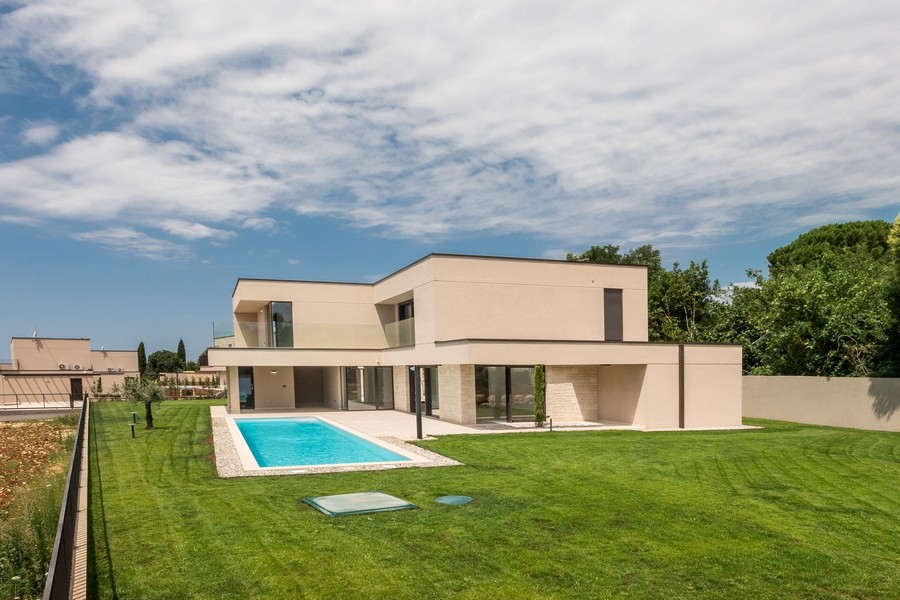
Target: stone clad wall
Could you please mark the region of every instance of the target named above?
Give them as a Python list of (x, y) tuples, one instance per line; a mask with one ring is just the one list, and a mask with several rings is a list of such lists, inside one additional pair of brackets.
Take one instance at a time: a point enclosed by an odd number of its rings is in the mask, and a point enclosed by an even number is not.
[(441, 420), (463, 424), (474, 424), (476, 420), (475, 409), (475, 390), (474, 365), (440, 365), (438, 369), (438, 380), (440, 402)]
[(409, 368), (406, 366), (393, 366), (393, 376), (394, 409), (398, 411), (408, 413), (410, 412), (409, 389), (408, 385), (409, 379)]
[(556, 366), (548, 365), (545, 372), (546, 378), (546, 414), (556, 422), (568, 422), (593, 421), (599, 419), (599, 386), (598, 367), (590, 365), (574, 366)]

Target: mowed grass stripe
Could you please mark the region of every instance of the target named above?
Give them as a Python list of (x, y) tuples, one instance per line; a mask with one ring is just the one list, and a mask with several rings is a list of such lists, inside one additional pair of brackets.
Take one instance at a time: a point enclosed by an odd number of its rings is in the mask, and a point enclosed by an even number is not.
[[(771, 423), (762, 431), (674, 433), (596, 432), (449, 437), (422, 445), (465, 462), (462, 467), (329, 475), (219, 480), (210, 459), (209, 402), (164, 402), (155, 413), (157, 429), (130, 440), (130, 404), (99, 405), (94, 422), (113, 563), (97, 559), (97, 598), (117, 598), (598, 598), (618, 596), (640, 598), (734, 597), (800, 598), (900, 597), (897, 569), (900, 507), (891, 499), (899, 497), (898, 436)], [(369, 490), (382, 490), (419, 504), (420, 510), (330, 519), (298, 503), (301, 497)], [(476, 502), (460, 508), (435, 505), (434, 497), (455, 493), (472, 494)], [(95, 546), (103, 527), (94, 519)], [(92, 510), (99, 499), (93, 488)]]

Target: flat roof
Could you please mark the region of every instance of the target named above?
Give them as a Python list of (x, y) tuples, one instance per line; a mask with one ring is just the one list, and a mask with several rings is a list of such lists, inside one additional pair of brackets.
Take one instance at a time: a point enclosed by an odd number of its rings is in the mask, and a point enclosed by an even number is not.
[(371, 283), (294, 279), (264, 278), (252, 278), (238, 277), (231, 296), (233, 297), (240, 282), (245, 281), (273, 282), (282, 283), (306, 283), (344, 285), (374, 286), (395, 276), (427, 260), (434, 258), (455, 258), (497, 260), (523, 262), (538, 262), (556, 264), (571, 264), (598, 265), (629, 268), (647, 269), (648, 267), (644, 265), (621, 264), (615, 263), (602, 263), (587, 261), (571, 261), (564, 259), (556, 259), (525, 257), (448, 253), (432, 252)]

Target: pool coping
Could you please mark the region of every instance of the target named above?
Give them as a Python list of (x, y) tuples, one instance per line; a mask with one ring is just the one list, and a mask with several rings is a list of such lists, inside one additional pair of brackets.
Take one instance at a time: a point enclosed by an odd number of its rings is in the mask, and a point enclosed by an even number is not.
[[(409, 461), (398, 462), (360, 463), (344, 465), (330, 465), (279, 467), (259, 467), (234, 422), (234, 417), (223, 410), (216, 410), (224, 407), (210, 407), (217, 474), (223, 478), (258, 476), (303, 475), (365, 471), (376, 471), (406, 468), (458, 466), (462, 463), (422, 448), (409, 444), (398, 438), (390, 436), (372, 436), (342, 424), (336, 423), (319, 414), (314, 416), (339, 428), (410, 458)], [(260, 418), (277, 418), (276, 415), (260, 415)], [(241, 414), (239, 418), (254, 418)]]

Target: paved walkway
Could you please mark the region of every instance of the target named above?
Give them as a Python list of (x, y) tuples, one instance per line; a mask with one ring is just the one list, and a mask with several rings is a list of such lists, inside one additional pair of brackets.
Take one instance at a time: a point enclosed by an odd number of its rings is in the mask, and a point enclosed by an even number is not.
[[(416, 415), (393, 410), (342, 411), (320, 407), (311, 407), (292, 410), (258, 410), (241, 413), (240, 417), (274, 417), (295, 416), (299, 414), (320, 415), (340, 424), (374, 437), (391, 437), (403, 440), (416, 440)], [(422, 417), (423, 437), (436, 437), (446, 435), (514, 433), (521, 432), (549, 432), (549, 423), (543, 428), (536, 428), (531, 422), (509, 423), (488, 423), (473, 425), (461, 425), (429, 417)], [(591, 422), (554, 423), (553, 430), (643, 430), (643, 427), (608, 421)], [(213, 407), (221, 409), (221, 416), (238, 416), (227, 414), (225, 407)]]

